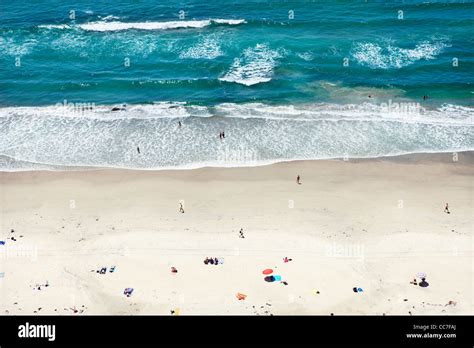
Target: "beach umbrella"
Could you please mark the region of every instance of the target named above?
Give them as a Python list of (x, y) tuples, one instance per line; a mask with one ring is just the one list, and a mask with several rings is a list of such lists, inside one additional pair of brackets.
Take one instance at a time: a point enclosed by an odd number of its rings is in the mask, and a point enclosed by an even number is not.
[(429, 285), (429, 283), (424, 280), (420, 282), (419, 285), (421, 287), (428, 287)]
[(417, 277), (421, 279), (426, 278), (426, 274), (423, 272), (418, 272), (417, 275)]
[(271, 269), (265, 269), (262, 273), (266, 275), (273, 273), (273, 270)]

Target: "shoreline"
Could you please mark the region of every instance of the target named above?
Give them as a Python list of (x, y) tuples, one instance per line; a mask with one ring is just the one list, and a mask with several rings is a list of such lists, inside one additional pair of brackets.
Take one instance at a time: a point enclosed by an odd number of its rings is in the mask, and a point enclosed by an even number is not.
[[(222, 169), (254, 168), (272, 166), (283, 164), (311, 162), (326, 162), (343, 161), (347, 162), (351, 161), (355, 163), (360, 162), (380, 161), (387, 162), (393, 161), (400, 163), (410, 163), (422, 161), (433, 161), (454, 162), (454, 156), (467, 158), (465, 159), (474, 162), (474, 150), (463, 150), (461, 151), (427, 152), (410, 153), (394, 155), (387, 155), (376, 157), (347, 157), (347, 160), (341, 157), (313, 159), (274, 160), (268, 162), (260, 163), (253, 165), (231, 165), (227, 166), (196, 164), (196, 167), (175, 167), (153, 168), (131, 168), (109, 167), (79, 166), (57, 166), (57, 168), (26, 169), (13, 171), (0, 169), (0, 174), (5, 173), (56, 172), (60, 173), (75, 172), (107, 171), (168, 172), (191, 171), (197, 170)], [(33, 163), (39, 165), (54, 167), (55, 165), (39, 163)]]
[[(455, 162), (452, 153), (409, 155), (389, 158), (282, 162), (268, 166), (161, 171), (116, 170), (0, 172), (0, 239), (7, 242), (0, 249), (0, 297), (0, 315), (45, 314), (77, 315), (114, 314), (170, 315), (173, 309), (182, 315), (205, 314), (267, 315), (422, 314), (469, 314), (473, 312), (472, 231), (474, 152), (460, 152)], [(262, 270), (272, 268), (288, 284), (264, 282)], [(409, 283), (420, 272), (426, 273), (429, 287), (423, 288)], [(205, 257), (224, 258), (223, 265), (203, 265)], [(116, 265), (114, 273), (98, 274), (95, 270)], [(123, 290), (128, 287), (135, 288), (132, 297), (124, 297)], [(445, 202), (449, 202), (450, 214), (443, 213)], [(353, 293), (352, 287), (362, 287), (363, 293)], [(241, 301), (236, 298), (238, 292), (248, 297)], [(237, 237), (241, 227), (245, 235), (244, 239)], [(32, 290), (47, 281), (50, 286)], [(301, 175), (301, 185), (296, 185), (296, 175)], [(179, 212), (180, 201), (184, 207), (185, 214)], [(177, 267), (177, 275), (169, 271), (171, 267)]]

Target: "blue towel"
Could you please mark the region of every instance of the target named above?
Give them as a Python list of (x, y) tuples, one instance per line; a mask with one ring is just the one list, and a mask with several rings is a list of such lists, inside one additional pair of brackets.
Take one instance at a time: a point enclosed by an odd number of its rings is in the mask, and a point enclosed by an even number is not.
[(274, 275), (274, 281), (281, 281), (281, 276), (279, 275)]
[(5, 245), (5, 241), (0, 241), (0, 245)]

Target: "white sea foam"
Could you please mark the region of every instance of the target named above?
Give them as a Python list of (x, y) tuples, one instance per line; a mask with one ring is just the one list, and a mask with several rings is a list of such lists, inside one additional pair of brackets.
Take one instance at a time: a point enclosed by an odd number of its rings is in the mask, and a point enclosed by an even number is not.
[(425, 41), (418, 43), (415, 47), (411, 49), (394, 46), (390, 43), (383, 44), (371, 43), (356, 43), (352, 49), (351, 53), (354, 59), (360, 64), (375, 69), (383, 69), (400, 68), (411, 65), (420, 60), (431, 60), (441, 53), (445, 48), (451, 45), (443, 40), (436, 40), (431, 42)]
[(273, 74), (273, 70), (277, 63), (277, 59), (281, 57), (280, 53), (276, 50), (272, 50), (265, 44), (257, 44), (255, 47), (247, 48), (240, 57), (235, 59), (228, 72), (218, 79), (221, 81), (232, 82), (242, 84), (248, 86), (254, 85), (259, 83), (268, 82), (272, 79)]
[(218, 24), (222, 24), (237, 25), (245, 23), (245, 20), (243, 19), (212, 19), (212, 21)]
[(112, 15), (109, 15), (104, 17), (98, 16), (101, 20), (105, 21), (114, 20), (119, 20), (120, 18), (120, 17)]
[(188, 28), (201, 28), (210, 25), (210, 21), (205, 20), (203, 21), (181, 21), (159, 22), (141, 22), (135, 23), (113, 22), (93, 22), (85, 24), (80, 24), (79, 27), (84, 30), (89, 31), (107, 32), (108, 31), (119, 31), (132, 29), (145, 30), (163, 30), (167, 29)]
[(182, 59), (214, 59), (218, 57), (223, 55), (220, 43), (221, 35), (214, 33), (201, 38), (198, 41), (195, 45), (186, 49), (182, 50), (179, 56)]
[(90, 38), (83, 35), (77, 35), (77, 33), (73, 31), (69, 31), (71, 32), (66, 32), (60, 34), (57, 38), (53, 39), (50, 43), (51, 48), (55, 50), (60, 50), (69, 51), (75, 50), (79, 52), (81, 56), (86, 55), (86, 56), (91, 52), (86, 48), (92, 44)]
[[(217, 116), (227, 118), (260, 119), (290, 121), (294, 122), (343, 121), (398, 122), (402, 123), (437, 124), (446, 124), (464, 126), (473, 125), (474, 108), (449, 104), (444, 104), (436, 109), (426, 109), (422, 107), (409, 109), (408, 108), (419, 104), (412, 102), (394, 102), (390, 100), (380, 104), (371, 103), (351, 104), (336, 104), (324, 103), (293, 105), (273, 105), (261, 103), (222, 103), (211, 107), (168, 101), (149, 104), (115, 105), (96, 105), (76, 103), (70, 103), (65, 100), (54, 105), (38, 107), (8, 107), (0, 108), (0, 117), (39, 117), (43, 118), (56, 117), (102, 119), (146, 119), (163, 118), (212, 117)], [(118, 111), (111, 111), (116, 107)]]
[[(259, 103), (237, 104), (229, 103), (208, 107), (183, 103), (169, 102), (141, 105), (117, 106), (118, 111), (112, 111), (112, 106), (78, 105), (65, 102), (55, 106), (43, 107), (20, 107), (0, 108), (0, 170), (18, 171), (26, 169), (66, 169), (72, 167), (108, 167), (138, 169), (173, 169), (212, 166), (222, 167), (251, 166), (283, 161), (349, 157), (376, 157), (418, 152), (447, 152), (473, 150), (472, 123), (473, 108), (446, 104), (435, 110), (427, 110), (425, 114), (404, 116), (385, 112), (383, 106), (366, 103), (362, 105), (310, 104), (302, 105), (271, 105)], [(219, 130), (225, 130), (226, 138), (223, 142), (217, 135)], [(138, 157), (135, 149), (138, 145), (142, 151)], [(183, 125), (178, 128), (178, 119)]]
[(133, 29), (140, 30), (161, 30), (174, 29), (197, 28), (203, 28), (213, 24), (222, 25), (239, 25), (247, 22), (243, 19), (218, 19), (196, 20), (165, 21), (163, 22), (126, 22), (116, 21), (121, 17), (110, 15), (103, 18), (99, 21), (80, 24), (51, 24), (39, 25), (38, 28), (49, 29), (70, 29), (79, 28), (86, 31), (108, 32), (109, 31), (121, 31)]
[(29, 54), (38, 44), (38, 41), (35, 39), (27, 39), (22, 41), (18, 41), (11, 37), (0, 37), (0, 47), (3, 54), (9, 55), (13, 56), (18, 57)]
[(427, 109), (414, 102), (407, 101), (395, 102), (390, 100), (380, 104), (369, 103), (353, 104), (330, 104), (326, 103), (295, 105), (271, 105), (260, 103), (247, 103), (243, 104), (227, 103), (220, 104), (214, 107), (216, 115), (233, 118), (281, 120), (313, 122), (318, 121), (357, 121), (380, 122), (397, 122), (411, 124), (446, 124), (464, 126), (473, 124), (474, 108), (446, 104), (436, 109)]
[[(39, 107), (12, 107), (0, 108), (0, 118), (5, 117), (29, 117), (52, 118), (78, 118), (101, 119), (142, 119), (165, 118), (202, 117), (208, 117), (213, 116), (207, 107), (196, 105), (188, 105), (183, 102), (158, 102), (151, 104), (121, 105), (98, 105), (87, 103), (72, 103), (65, 100), (54, 105)], [(113, 111), (114, 107), (118, 110)]]
[(309, 52), (299, 53), (297, 55), (298, 57), (306, 61), (311, 61), (314, 59), (314, 55), (311, 52), (307, 51)]
[(141, 30), (162, 30), (173, 29), (196, 28), (202, 28), (210, 25), (214, 23), (218, 24), (237, 25), (245, 23), (245, 20), (241, 19), (237, 20), (219, 19), (210, 19), (206, 20), (186, 20), (178, 21), (156, 22), (134, 22), (104, 21), (93, 22), (84, 24), (77, 25), (82, 29), (88, 31), (97, 31), (101, 32), (112, 31), (118, 31), (134, 29)]
[(72, 25), (66, 24), (59, 24), (57, 25), (50, 24), (46, 25), (39, 25), (38, 28), (49, 29), (72, 29), (73, 27)]

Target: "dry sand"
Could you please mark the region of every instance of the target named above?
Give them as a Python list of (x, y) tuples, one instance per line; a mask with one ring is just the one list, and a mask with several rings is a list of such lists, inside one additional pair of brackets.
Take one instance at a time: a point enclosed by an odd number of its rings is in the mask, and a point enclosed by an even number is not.
[[(452, 160), (452, 154), (402, 156), (390, 159), (335, 161), (304, 161), (249, 168), (208, 168), (184, 171), (139, 171), (111, 170), (56, 172), (0, 173), (0, 240), (7, 241), (0, 251), (0, 314), (74, 314), (73, 307), (80, 314), (147, 314), (170, 315), (170, 310), (179, 309), (179, 314), (384, 314), (473, 314), (473, 186), (474, 162), (472, 153), (460, 153), (457, 161)], [(262, 271), (268, 267), (289, 284), (265, 282)], [(426, 272), (429, 287), (423, 288), (409, 283), (420, 272)], [(224, 258), (224, 265), (204, 265), (204, 257)], [(98, 274), (94, 270), (115, 265), (114, 273)], [(133, 295), (128, 298), (122, 294), (125, 287), (134, 287)], [(239, 291), (248, 297), (240, 301), (235, 297)], [(445, 202), (449, 202), (450, 214), (443, 213)], [(363, 293), (353, 293), (353, 287), (363, 287)], [(296, 174), (301, 175), (302, 185), (296, 185)], [(184, 204), (185, 214), (179, 212), (179, 201)], [(34, 289), (48, 280), (49, 286)], [(245, 239), (237, 237), (243, 227)], [(176, 275), (169, 270), (173, 266), (179, 271)], [(282, 262), (286, 255), (292, 262)]]

